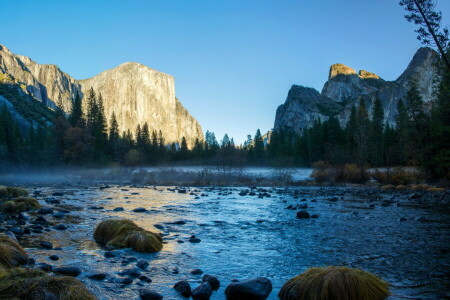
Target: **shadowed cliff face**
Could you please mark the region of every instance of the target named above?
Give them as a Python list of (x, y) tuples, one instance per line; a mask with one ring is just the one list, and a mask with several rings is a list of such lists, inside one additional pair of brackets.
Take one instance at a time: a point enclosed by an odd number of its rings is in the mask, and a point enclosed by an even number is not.
[(167, 143), (179, 142), (183, 136), (187, 138), (188, 146), (192, 147), (196, 138), (203, 140), (203, 133), (200, 125), (181, 104), (175, 95), (175, 85), (173, 76), (159, 72), (141, 64), (135, 63), (125, 63), (113, 69), (105, 71), (92, 78), (84, 80), (76, 80), (66, 73), (62, 72), (56, 65), (41, 65), (24, 56), (12, 54), (5, 46), (0, 45), (0, 73), (8, 76), (13, 79), (14, 83), (20, 85), (27, 93), (51, 108), (59, 106), (67, 113), (71, 112), (72, 102), (77, 92), (82, 96), (92, 87), (96, 93), (102, 93), (105, 115), (109, 119), (114, 110), (121, 131), (129, 130), (134, 133), (138, 124), (142, 125), (147, 122), (150, 130), (162, 131)]
[(420, 48), (416, 53), (407, 68), (396, 81), (385, 81), (375, 74), (364, 70), (357, 72), (353, 69), (342, 64), (335, 64), (330, 67), (328, 80), (324, 85), (321, 93), (313, 89), (301, 87), (294, 85), (289, 92), (286, 102), (278, 107), (276, 115), (274, 130), (285, 129), (300, 133), (304, 129), (312, 126), (315, 119), (326, 120), (331, 115), (336, 115), (343, 126), (347, 122), (353, 105), (357, 106), (361, 98), (365, 100), (367, 108), (371, 112), (372, 105), (378, 97), (382, 103), (386, 122), (393, 124), (397, 110), (397, 102), (407, 94), (409, 80), (416, 80), (422, 97), (425, 102), (430, 102), (433, 98), (434, 81), (439, 77), (439, 55), (433, 50), (429, 48)]

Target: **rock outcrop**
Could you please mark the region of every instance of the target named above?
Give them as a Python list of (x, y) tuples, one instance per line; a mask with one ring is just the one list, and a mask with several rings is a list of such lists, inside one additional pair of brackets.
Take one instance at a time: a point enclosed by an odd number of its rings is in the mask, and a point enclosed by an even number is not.
[(193, 146), (196, 137), (203, 141), (203, 134), (200, 124), (193, 118), (176, 97), (175, 92), (175, 81), (173, 76), (154, 70), (144, 65), (136, 63), (125, 63), (115, 68), (103, 72), (94, 77), (84, 80), (77, 80), (61, 70), (55, 65), (45, 65), (39, 64), (27, 57), (20, 55), (15, 55), (4, 46), (0, 44), (0, 75), (22, 88), (24, 92), (51, 108), (61, 107), (67, 114), (71, 111), (73, 100), (77, 92), (82, 96), (92, 87), (96, 93), (102, 93), (105, 116), (109, 119), (114, 110), (121, 131), (129, 130), (134, 133), (138, 124), (142, 125), (147, 122), (150, 130), (161, 130), (167, 143), (179, 142), (183, 136), (186, 137), (189, 146)]
[(436, 78), (440, 76), (439, 56), (435, 51), (429, 48), (420, 48), (416, 53), (405, 71), (394, 81), (385, 81), (375, 74), (364, 70), (357, 72), (353, 69), (342, 64), (335, 64), (330, 67), (328, 80), (324, 85), (321, 93), (313, 89), (294, 85), (289, 92), (285, 103), (277, 108), (274, 130), (283, 129), (299, 133), (313, 125), (315, 120), (325, 120), (332, 116), (337, 116), (342, 126), (347, 122), (353, 105), (357, 105), (362, 97), (370, 113), (372, 105), (377, 98), (381, 100), (384, 111), (385, 121), (389, 123), (394, 124), (398, 101), (405, 96), (408, 90), (408, 83), (412, 80), (416, 80), (423, 100), (430, 103), (433, 98), (433, 90)]

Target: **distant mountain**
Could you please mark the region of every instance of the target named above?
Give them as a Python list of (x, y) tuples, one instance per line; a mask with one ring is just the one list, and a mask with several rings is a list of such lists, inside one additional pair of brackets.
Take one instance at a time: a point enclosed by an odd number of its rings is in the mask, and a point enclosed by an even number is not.
[(301, 133), (303, 129), (311, 127), (316, 119), (325, 120), (335, 115), (343, 126), (347, 122), (353, 105), (357, 106), (361, 98), (364, 99), (369, 112), (376, 98), (381, 100), (384, 110), (385, 121), (393, 125), (397, 109), (397, 102), (407, 94), (409, 80), (413, 79), (417, 81), (420, 92), (425, 102), (430, 102), (433, 97), (433, 88), (440, 69), (439, 62), (439, 55), (433, 50), (429, 48), (420, 48), (416, 53), (406, 69), (399, 78), (394, 81), (385, 81), (375, 74), (364, 70), (357, 72), (353, 69), (342, 64), (335, 64), (330, 67), (328, 79), (320, 93), (315, 89), (293, 84), (289, 92), (285, 103), (279, 106), (276, 113), (274, 128), (276, 131), (282, 129), (293, 132)]
[[(74, 97), (77, 92), (82, 96), (92, 87), (96, 93), (102, 93), (105, 114), (108, 120), (114, 110), (121, 131), (130, 130), (134, 133), (138, 124), (142, 125), (147, 122), (150, 130), (161, 130), (167, 142), (179, 142), (183, 136), (187, 139), (188, 145), (192, 146), (196, 138), (203, 140), (202, 128), (196, 119), (192, 117), (175, 96), (175, 81), (173, 76), (152, 69), (144, 65), (136, 63), (125, 63), (115, 68), (103, 72), (94, 77), (84, 80), (77, 80), (61, 70), (55, 65), (42, 65), (37, 63), (25, 56), (13, 54), (4, 46), (0, 44), (0, 84), (4, 87), (0, 89), (0, 102), (8, 103), (8, 107), (15, 109), (18, 119), (25, 126), (39, 121), (28, 116), (24, 116), (16, 107), (20, 97), (16, 97), (15, 104), (5, 92), (15, 90), (16, 96), (21, 94), (24, 98), (19, 104), (26, 107), (32, 99), (51, 109), (56, 108), (58, 104), (66, 113), (70, 113)], [(45, 118), (41, 112), (34, 116), (39, 119)]]

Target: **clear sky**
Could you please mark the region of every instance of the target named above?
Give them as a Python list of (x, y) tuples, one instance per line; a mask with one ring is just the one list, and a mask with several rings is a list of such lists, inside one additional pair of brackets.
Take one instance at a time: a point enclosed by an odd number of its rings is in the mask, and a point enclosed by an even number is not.
[[(227, 132), (241, 144), (248, 133), (253, 135), (258, 127), (263, 133), (273, 127), (276, 108), (285, 101), (290, 85), (297, 84), (314, 87), (320, 91), (328, 75), (329, 66), (334, 63), (343, 63), (356, 69), (363, 69), (373, 72), (388, 80), (394, 80), (401, 74), (420, 45), (416, 38), (415, 25), (405, 22), (403, 8), (398, 5), (399, 0), (166, 0), (21, 0), (1, 0), (2, 25), (0, 43), (5, 45), (14, 53), (28, 56), (40, 63), (53, 63), (77, 79), (85, 79), (127, 61), (134, 61), (175, 76), (177, 97), (206, 130), (214, 131), (219, 139)], [(443, 12), (443, 24), (450, 24), (450, 0), (438, 0), (438, 9)]]

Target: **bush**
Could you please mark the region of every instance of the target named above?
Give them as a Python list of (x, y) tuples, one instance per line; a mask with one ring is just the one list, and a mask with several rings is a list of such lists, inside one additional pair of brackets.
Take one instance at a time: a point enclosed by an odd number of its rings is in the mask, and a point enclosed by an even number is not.
[(10, 214), (15, 214), (32, 210), (38, 209), (41, 207), (39, 203), (36, 199), (32, 198), (24, 197), (19, 197), (21, 198), (16, 198), (2, 203), (0, 206), (0, 211)]
[(26, 197), (29, 195), (28, 191), (22, 188), (16, 187), (10, 187), (0, 186), (0, 198), (11, 198), (22, 197)]
[(0, 271), (0, 299), (46, 300), (50, 299), (67, 300), (76, 300), (80, 299), (87, 300), (95, 300), (96, 298), (84, 285), (83, 283), (73, 277), (63, 276), (50, 276), (44, 272), (36, 269), (15, 268), (8, 271)]
[(108, 248), (131, 248), (136, 251), (141, 252), (156, 252), (161, 250), (163, 246), (161, 237), (159, 234), (144, 230), (144, 229), (136, 225), (133, 221), (125, 219), (113, 219), (109, 220), (103, 221), (95, 227), (94, 238), (99, 244), (104, 245)]
[(365, 171), (361, 177), (361, 169), (354, 164), (346, 164), (343, 166), (331, 166), (326, 163), (322, 161), (313, 164), (314, 169), (311, 176), (315, 181), (319, 183), (327, 182), (334, 183), (332, 182), (355, 183), (362, 183), (366, 181), (368, 177)]
[(370, 273), (361, 270), (344, 267), (340, 267), (330, 266), (331, 267), (313, 268), (309, 269), (305, 272), (287, 281), (282, 288), (278, 295), (281, 300), (380, 300), (385, 299), (389, 295), (387, 283), (376, 276)]
[(0, 235), (0, 269), (7, 269), (19, 266), (28, 263), (28, 256), (19, 244), (19, 243), (5, 235)]

